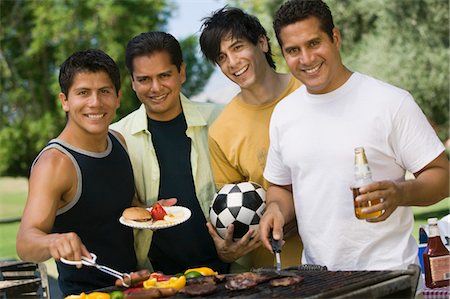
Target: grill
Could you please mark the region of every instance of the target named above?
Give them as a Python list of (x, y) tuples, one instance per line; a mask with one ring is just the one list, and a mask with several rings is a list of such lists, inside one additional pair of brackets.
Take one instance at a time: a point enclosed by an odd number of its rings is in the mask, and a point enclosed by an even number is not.
[(49, 291), (47, 273), (45, 265), (19, 261), (0, 261), (0, 299), (7, 298), (49, 298)]
[[(304, 281), (296, 285), (284, 287), (272, 287), (268, 282), (260, 284), (251, 289), (244, 290), (232, 291), (225, 289), (224, 283), (220, 283), (216, 292), (205, 297), (210, 298), (280, 298), (381, 298), (385, 297), (392, 298), (414, 298), (420, 272), (420, 268), (416, 265), (410, 265), (408, 270), (386, 271), (348, 271), (302, 270), (292, 269), (287, 271), (293, 274), (297, 274), (304, 277)], [(183, 298), (183, 294), (178, 294), (173, 298)]]
[[(232, 291), (225, 288), (225, 282), (217, 283), (217, 289), (214, 293), (202, 297), (198, 296), (193, 298), (262, 298), (376, 298), (414, 298), (420, 273), (420, 268), (416, 265), (410, 265), (407, 270), (383, 271), (332, 271), (322, 270), (316, 267), (304, 267), (284, 269), (282, 272), (304, 276), (304, 281), (296, 285), (283, 287), (273, 287), (268, 282), (262, 283), (253, 288), (242, 290), (236, 290)], [(275, 271), (271, 269), (262, 269), (267, 274), (276, 276)], [(187, 298), (186, 294), (179, 293), (171, 298)], [(105, 291), (109, 292), (118, 288), (106, 288), (99, 291)], [(231, 274), (226, 277), (233, 277)]]

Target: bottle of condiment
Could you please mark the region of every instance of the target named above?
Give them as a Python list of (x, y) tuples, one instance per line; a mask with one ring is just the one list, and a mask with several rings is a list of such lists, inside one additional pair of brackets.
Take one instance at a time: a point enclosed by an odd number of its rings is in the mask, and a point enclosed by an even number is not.
[(375, 218), (382, 215), (382, 211), (379, 211), (367, 214), (361, 212), (362, 208), (372, 206), (380, 203), (379, 199), (361, 203), (356, 202), (355, 199), (360, 193), (359, 188), (373, 182), (371, 173), (365, 151), (363, 147), (358, 147), (354, 149), (355, 154), (354, 167), (354, 182), (352, 186), (353, 195), (354, 201), (354, 206), (355, 216), (359, 219)]
[(428, 232), (428, 241), (427, 246), (423, 255), (423, 259), (425, 274), (425, 283), (428, 288), (444, 287), (450, 285), (450, 255), (449, 251), (442, 242), (437, 223), (437, 218), (429, 218), (428, 223), (429, 227)]

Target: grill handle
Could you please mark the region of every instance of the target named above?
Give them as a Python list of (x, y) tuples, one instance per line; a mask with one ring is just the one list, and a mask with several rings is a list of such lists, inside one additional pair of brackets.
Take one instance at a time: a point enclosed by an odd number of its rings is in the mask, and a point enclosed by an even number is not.
[(327, 267), (325, 266), (318, 265), (312, 264), (302, 264), (304, 265), (297, 266), (293, 266), (283, 269), (286, 270), (292, 270), (309, 271), (327, 271)]

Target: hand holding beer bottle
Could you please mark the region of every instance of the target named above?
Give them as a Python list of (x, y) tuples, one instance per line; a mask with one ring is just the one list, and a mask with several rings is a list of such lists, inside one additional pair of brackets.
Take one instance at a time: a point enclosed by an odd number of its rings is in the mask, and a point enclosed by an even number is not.
[(360, 194), (359, 188), (373, 182), (372, 175), (369, 167), (367, 158), (363, 147), (358, 147), (353, 151), (355, 151), (354, 174), (354, 181), (352, 187), (353, 196), (354, 202), (354, 206), (355, 216), (359, 219), (366, 219), (378, 217), (384, 213), (380, 210), (375, 212), (369, 213), (363, 213), (362, 210), (363, 208), (372, 206), (380, 203), (380, 199), (373, 200), (364, 202), (358, 202), (354, 199)]

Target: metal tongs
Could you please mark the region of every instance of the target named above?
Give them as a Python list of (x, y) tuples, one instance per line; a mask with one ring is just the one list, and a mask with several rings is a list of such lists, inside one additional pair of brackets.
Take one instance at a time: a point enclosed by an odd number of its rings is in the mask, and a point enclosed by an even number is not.
[(276, 270), (277, 274), (280, 274), (281, 268), (281, 259), (280, 257), (282, 240), (275, 240), (272, 236), (270, 237), (272, 249), (275, 254), (276, 258)]
[(131, 283), (131, 275), (127, 273), (122, 273), (115, 270), (106, 266), (97, 264), (96, 259), (97, 261), (97, 257), (95, 254), (91, 253), (89, 254), (92, 256), (92, 260), (84, 256), (81, 257), (81, 261), (73, 261), (62, 258), (59, 260), (62, 262), (69, 265), (83, 265), (95, 267), (99, 270), (103, 272), (113, 276), (121, 280), (122, 284), (126, 287), (130, 287), (131, 286), (126, 283), (125, 284), (124, 278), (128, 277), (129, 282)]

